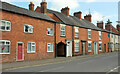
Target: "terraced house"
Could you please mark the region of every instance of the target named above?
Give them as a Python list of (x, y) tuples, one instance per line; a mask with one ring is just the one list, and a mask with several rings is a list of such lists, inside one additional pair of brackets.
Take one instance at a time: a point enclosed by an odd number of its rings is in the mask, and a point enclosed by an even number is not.
[(0, 12), (1, 18), (0, 31), (2, 35), (0, 39), (0, 54), (2, 55), (2, 59), (1, 62), (9, 62), (24, 61), (37, 60), (50, 58), (59, 57), (67, 57), (87, 55), (98, 54), (106, 52), (110, 52), (112, 50), (111, 45), (111, 34), (118, 36), (118, 31), (116, 32), (109, 31), (108, 29), (104, 29), (103, 27), (104, 23), (98, 22), (96, 27), (92, 22), (92, 15), (88, 14), (82, 18), (82, 12), (76, 12), (73, 14), (74, 16), (69, 15), (69, 7), (62, 8), (60, 12), (47, 9), (47, 2), (44, 1), (40, 3), (42, 7), (38, 6), (35, 10), (34, 6), (35, 6), (31, 1), (29, 5), (29, 10), (27, 9), (21, 8), (11, 4), (4, 2), (0, 2)]

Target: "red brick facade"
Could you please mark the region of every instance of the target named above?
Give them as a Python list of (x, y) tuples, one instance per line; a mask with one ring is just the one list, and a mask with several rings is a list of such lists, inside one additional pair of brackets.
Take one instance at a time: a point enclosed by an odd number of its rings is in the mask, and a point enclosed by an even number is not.
[[(40, 13), (40, 14), (43, 13), (51, 18), (57, 22), (60, 22), (58, 23), (52, 22), (44, 20), (34, 18), (27, 16), (22, 15), (9, 12), (6, 11), (0, 11), (0, 13), (2, 12), (2, 20), (6, 20), (11, 22), (11, 31), (9, 32), (5, 31), (1, 31), (2, 33), (2, 40), (10, 40), (11, 43), (10, 48), (10, 54), (2, 54), (2, 62), (16, 62), (16, 58), (17, 54), (16, 55), (17, 49), (17, 42), (23, 42), (24, 44), (24, 59), (25, 61), (36, 60), (51, 58), (53, 58), (56, 56), (58, 48), (60, 50), (62, 50), (58, 53), (64, 55), (66, 52), (63, 50), (62, 49), (66, 48), (65, 46), (67, 45), (66, 40), (68, 39), (72, 41), (72, 55), (79, 55), (83, 54), (82, 45), (83, 42), (87, 43), (85, 45), (86, 48), (85, 53), (88, 55), (96, 54), (94, 52), (94, 42), (98, 43), (97, 44), (97, 53), (100, 54), (98, 53), (108, 52), (108, 43), (110, 42), (110, 38), (108, 36), (108, 32), (101, 32), (101, 40), (99, 40), (99, 30), (96, 30), (90, 29), (91, 31), (91, 39), (88, 39), (88, 28), (86, 28), (78, 27), (79, 33), (79, 38), (75, 38), (75, 28), (76, 26), (66, 24), (62, 24), (65, 25), (65, 37), (61, 36), (61, 26), (62, 20), (55, 15), (51, 13), (47, 13), (47, 5), (46, 1), (43, 5), (41, 2), (42, 8), (38, 6), (35, 10), (35, 11)], [(27, 43), (29, 42), (36, 42), (36, 52), (34, 53), (27, 53)], [(33, 33), (25, 33), (24, 30), (24, 24), (28, 24), (33, 26)], [(47, 43), (53, 43), (53, 52), (47, 52)], [(67, 7), (61, 10), (62, 13), (67, 15), (68, 18), (69, 14), (69, 8)], [(79, 42), (79, 52), (75, 52), (75, 40), (78, 40)], [(53, 35), (51, 36), (47, 35), (47, 28), (49, 28), (53, 29)], [(87, 20), (90, 22), (92, 22), (92, 18), (91, 20), (92, 15), (88, 14), (90, 15), (86, 15), (85, 18)], [(91, 41), (91, 52), (88, 51), (88, 41)], [(30, 10), (34, 11), (34, 6), (31, 2), (31, 5), (29, 5), (29, 10)], [(102, 44), (102, 51), (99, 51), (99, 45), (100, 41)], [(82, 13), (81, 11), (77, 16), (81, 19)], [(61, 43), (61, 47), (57, 46), (60, 42)], [(105, 28), (108, 30), (109, 30), (109, 25)], [(112, 29), (115, 33), (119, 33), (113, 29)], [(102, 27), (100, 26), (102, 29), (103, 27), (102, 25)], [(42, 9), (42, 12), (41, 11)]]
[[(16, 50), (17, 42), (23, 42), (24, 44), (24, 60), (36, 60), (48, 58), (54, 58), (55, 54), (54, 52), (52, 53), (47, 53), (47, 43), (53, 43), (54, 45), (54, 34), (53, 32), (53, 36), (48, 36), (47, 33), (47, 28), (52, 28), (54, 33), (54, 23), (53, 23), (46, 21), (38, 19), (36, 19), (29, 17), (21, 15), (10, 13), (11, 12), (2, 11), (2, 20), (12, 21), (11, 22), (11, 31), (9, 32), (2, 31), (2, 40), (10, 40), (11, 42), (11, 47), (10, 54), (4, 55), (3, 56), (3, 60), (4, 58), (6, 59), (2, 61), (5, 62), (15, 62), (16, 60)], [(36, 52), (34, 53), (27, 53), (27, 43), (29, 42), (36, 42)], [(34, 25), (33, 26), (33, 32), (32, 34), (28, 33), (24, 33), (24, 24)]]

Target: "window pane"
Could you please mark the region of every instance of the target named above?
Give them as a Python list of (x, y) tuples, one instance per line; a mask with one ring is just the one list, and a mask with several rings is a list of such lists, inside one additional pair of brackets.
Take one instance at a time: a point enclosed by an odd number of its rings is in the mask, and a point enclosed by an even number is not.
[(25, 26), (25, 32), (28, 32), (28, 28), (29, 28), (26, 24)]
[(79, 32), (77, 27), (76, 29), (75, 27), (75, 32)]
[(5, 23), (6, 25), (5, 21), (1, 21), (1, 29), (4, 30), (5, 30)]
[(31, 50), (31, 43), (28, 43), (28, 52), (32, 51)]
[(35, 52), (35, 46), (32, 46), (32, 51)]

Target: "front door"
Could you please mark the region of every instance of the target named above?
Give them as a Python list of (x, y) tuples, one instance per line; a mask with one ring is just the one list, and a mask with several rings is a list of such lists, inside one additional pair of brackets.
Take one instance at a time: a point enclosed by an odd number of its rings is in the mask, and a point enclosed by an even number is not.
[(17, 43), (17, 61), (22, 61), (23, 59), (23, 43)]
[(85, 55), (86, 53), (86, 43), (84, 42), (82, 42), (82, 54)]
[(106, 52), (106, 44), (104, 44), (104, 52)]
[(67, 40), (66, 43), (67, 44), (66, 47), (67, 52), (66, 53), (66, 57), (72, 57), (72, 40)]
[(94, 54), (97, 54), (97, 42), (94, 42)]

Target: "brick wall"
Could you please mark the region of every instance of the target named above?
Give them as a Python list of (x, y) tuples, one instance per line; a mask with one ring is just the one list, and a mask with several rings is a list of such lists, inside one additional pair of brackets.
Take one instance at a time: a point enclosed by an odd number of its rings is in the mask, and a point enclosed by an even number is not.
[[(7, 59), (2, 62), (15, 62), (16, 60), (16, 50), (17, 42), (23, 42), (24, 44), (24, 60), (36, 60), (48, 58), (53, 58), (55, 54), (56, 53), (47, 53), (47, 43), (53, 43), (53, 47), (54, 45), (54, 35), (52, 36), (47, 36), (47, 28), (52, 28), (54, 32), (54, 23), (53, 23), (46, 21), (42, 20), (29, 17), (21, 15), (10, 13), (11, 12), (2, 11), (2, 20), (12, 21), (11, 22), (11, 31), (9, 32), (3, 32), (2, 30), (2, 40), (10, 40), (11, 42), (11, 47), (10, 54), (4, 55), (3, 56), (4, 58), (2, 59), (6, 58)], [(27, 53), (27, 44), (29, 41), (36, 42), (36, 53)], [(24, 24), (34, 25), (33, 26), (33, 34), (28, 33), (24, 33)]]

